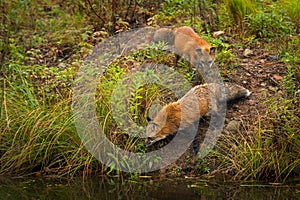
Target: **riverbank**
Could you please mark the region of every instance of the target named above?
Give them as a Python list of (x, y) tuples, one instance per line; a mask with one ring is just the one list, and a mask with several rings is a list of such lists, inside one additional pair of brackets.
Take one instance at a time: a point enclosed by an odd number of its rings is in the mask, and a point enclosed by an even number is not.
[[(119, 4), (119, 9), (109, 6), (105, 7), (93, 2), (98, 9), (115, 9), (118, 13), (108, 12), (101, 16), (85, 2), (73, 4), (55, 1), (39, 3), (35, 1), (26, 2), (4, 1), (3, 11), (5, 18), (1, 18), (1, 81), (0, 174), (12, 176), (61, 177), (106, 175), (139, 176), (136, 174), (128, 174), (115, 169), (122, 162), (116, 161), (109, 167), (101, 163), (85, 149), (74, 125), (75, 116), (71, 109), (73, 90), (73, 82), (86, 57), (92, 53), (95, 45), (131, 28), (140, 27), (178, 26), (187, 25), (191, 26), (205, 39), (218, 48), (218, 55), (215, 65), (218, 67), (223, 80), (236, 83), (245, 87), (252, 92), (250, 98), (228, 105), (224, 131), (213, 152), (203, 159), (195, 158), (189, 150), (174, 163), (163, 169), (149, 174), (155, 176), (160, 173), (167, 177), (202, 177), (229, 180), (250, 180), (284, 182), (299, 175), (300, 167), (300, 121), (299, 82), (300, 78), (299, 25), (294, 19), (291, 9), (298, 7), (288, 4), (283, 9), (278, 2), (263, 2), (241, 16), (234, 16), (234, 9), (229, 6), (230, 2), (203, 5), (185, 3), (180, 1), (166, 1), (162, 4), (149, 1), (133, 5)], [(128, 53), (115, 60), (106, 68), (105, 75), (99, 81), (96, 104), (97, 116), (107, 137), (125, 150), (141, 153), (149, 151), (145, 146), (143, 139), (130, 137), (127, 130), (122, 129), (111, 112), (111, 97), (117, 83), (129, 72), (142, 64), (149, 62), (168, 65), (173, 70), (175, 55), (151, 44), (144, 49)], [(135, 91), (130, 100), (130, 119), (142, 127), (146, 125), (145, 116), (150, 112), (151, 104), (163, 105), (168, 102), (176, 100), (176, 96), (158, 85), (148, 85)], [(176, 70), (191, 84), (194, 75), (186, 61), (181, 60)], [(205, 118), (202, 122), (198, 133), (203, 133), (208, 124)], [(214, 32), (224, 30), (224, 34), (217, 36)], [(254, 16), (259, 16), (266, 21), (262, 22)], [(239, 126), (228, 127), (232, 122)]]

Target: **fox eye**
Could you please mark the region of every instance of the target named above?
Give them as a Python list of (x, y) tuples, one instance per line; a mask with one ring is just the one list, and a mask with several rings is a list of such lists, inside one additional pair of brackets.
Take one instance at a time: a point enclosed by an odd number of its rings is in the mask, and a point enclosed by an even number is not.
[(147, 122), (151, 122), (152, 120), (148, 115), (146, 118)]
[(204, 54), (203, 53), (201, 48), (197, 48), (199, 49), (196, 49), (196, 52), (200, 55)]
[(210, 50), (210, 54), (215, 54), (217, 49), (216, 47), (211, 47)]
[(153, 123), (151, 127), (152, 131), (156, 131), (158, 126), (158, 125)]

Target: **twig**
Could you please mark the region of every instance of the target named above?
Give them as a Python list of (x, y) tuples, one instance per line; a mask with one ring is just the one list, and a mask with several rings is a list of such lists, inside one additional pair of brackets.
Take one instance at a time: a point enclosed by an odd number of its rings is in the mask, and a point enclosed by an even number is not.
[[(7, 109), (6, 100), (5, 96), (6, 96), (5, 92), (6, 84), (6, 78), (4, 78), (3, 81), (2, 95), (1, 104), (0, 116), (2, 119), (2, 112), (5, 112), (6, 120), (6, 126), (9, 127), (9, 117)], [(1, 138), (1, 134), (0, 136)]]
[(104, 23), (105, 23), (105, 20), (99, 15), (98, 14), (93, 7), (90, 1), (91, 0), (84, 0), (89, 4), (90, 8), (95, 15)]
[(132, 0), (129, 0), (129, 2), (126, 12), (124, 19), (125, 20), (126, 20), (129, 14), (129, 11), (132, 5)]

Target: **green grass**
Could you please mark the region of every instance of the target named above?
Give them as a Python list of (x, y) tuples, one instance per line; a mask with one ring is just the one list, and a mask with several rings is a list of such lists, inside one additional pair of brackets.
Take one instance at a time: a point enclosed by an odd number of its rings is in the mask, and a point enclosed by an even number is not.
[(221, 27), (230, 27), (229, 31), (233, 30), (233, 33), (238, 33), (243, 37), (249, 35), (254, 35), (259, 38), (271, 39), (272, 38), (280, 37), (287, 34), (293, 34), (299, 30), (299, 22), (295, 19), (299, 19), (299, 0), (285, 1), (266, 1), (238, 0), (225, 0), (223, 5), (221, 3), (220, 9), (220, 13), (219, 18)]
[(245, 26), (244, 21), (246, 17), (247, 16), (253, 13), (255, 13), (258, 8), (256, 2), (251, 0), (225, 0), (224, 3), (225, 7), (222, 8), (225, 9), (225, 10), (223, 14), (229, 13), (230, 18), (230, 22), (237, 26), (238, 29), (243, 30), (244, 30)]
[(283, 1), (279, 1), (279, 3), (282, 7), (283, 8), (285, 13), (289, 16), (290, 20), (294, 23), (297, 30), (299, 31), (300, 25), (299, 19), (300, 17), (300, 1), (298, 0), (289, 0), (291, 1), (285, 0), (281, 0)]
[(36, 172), (45, 175), (61, 175), (66, 174), (71, 175), (76, 173), (91, 164), (85, 162), (92, 157), (83, 147), (74, 127), (72, 111), (70, 110), (71, 98), (64, 98), (58, 99), (54, 105), (44, 104), (45, 99), (41, 98), (37, 98), (33, 88), (24, 78), (21, 82), (20, 88), (16, 88), (8, 79), (4, 79), (5, 85), (4, 89), (1, 94), (3, 101), (1, 102), (3, 106), (1, 112), (1, 143), (0, 147), (1, 151), (0, 164), (1, 162), (0, 174), (10, 174), (15, 176), (26, 175)]
[[(280, 105), (277, 104), (277, 99), (273, 99), (272, 102), (268, 102), (268, 104), (272, 103), (269, 112), (264, 116), (260, 116), (258, 119), (258, 124), (253, 135), (251, 132), (254, 130), (245, 128), (237, 134), (229, 133), (222, 135), (215, 153), (221, 162), (221, 171), (223, 170), (227, 175), (231, 174), (235, 180), (262, 180), (285, 181), (294, 176), (299, 172), (300, 166), (300, 159), (298, 154), (299, 150), (300, 137), (298, 131), (300, 127), (295, 124), (299, 122), (299, 118), (294, 111), (288, 109), (285, 111), (280, 110), (282, 106), (286, 107), (290, 103), (285, 101), (280, 102)], [(284, 113), (285, 112), (289, 112), (284, 115), (290, 114), (289, 123), (287, 119), (281, 119), (282, 117), (277, 115)], [(262, 118), (268, 118), (264, 120), (265, 124), (267, 121), (271, 124), (267, 126), (262, 125)], [(276, 116), (274, 117), (267, 117), (269, 116)]]
[[(112, 5), (101, 4), (97, 1), (91, 1), (92, 8), (85, 1), (71, 2), (61, 2), (62, 7), (55, 1), (38, 1), (34, 0), (18, 1), (5, 1), (1, 1), (0, 29), (1, 33), (0, 46), (0, 87), (0, 174), (18, 176), (35, 174), (64, 176), (82, 174), (101, 173), (110, 175), (123, 173), (115, 170), (118, 165), (132, 165), (128, 159), (120, 162), (111, 154), (112, 164), (108, 167), (98, 162), (84, 147), (74, 125), (74, 115), (71, 110), (72, 85), (76, 72), (95, 44), (107, 38), (111, 34), (136, 26), (131, 24), (139, 20), (140, 14), (150, 16), (155, 13), (148, 13), (150, 7), (143, 10), (143, 5), (155, 5), (150, 1), (136, 1), (137, 5), (129, 5), (127, 0), (116, 6), (117, 13), (112, 12)], [(204, 30), (209, 34), (216, 30), (225, 30), (225, 35), (218, 38), (202, 36), (219, 49), (219, 56), (216, 61), (225, 75), (237, 66), (234, 48), (243, 49), (247, 46), (243, 42), (230, 44), (230, 39), (236, 35), (247, 36), (248, 43), (252, 45), (261, 42), (276, 41), (268, 47), (279, 54), (286, 66), (286, 72), (281, 85), (283, 94), (276, 95), (264, 102), (266, 114), (257, 116), (256, 127), (247, 127), (246, 121), (241, 131), (236, 134), (223, 135), (214, 154), (220, 164), (220, 171), (231, 174), (234, 179), (247, 179), (284, 181), (299, 175), (300, 130), (299, 109), (300, 104), (299, 79), (300, 70), (299, 65), (299, 0), (272, 2), (262, 1), (258, 3), (248, 0), (226, 0), (218, 6), (212, 1), (199, 2), (195, 1), (191, 3), (179, 0), (169, 0), (163, 2), (161, 11), (147, 22), (153, 25), (190, 25), (199, 33)], [(153, 45), (120, 57), (111, 64), (99, 82), (96, 98), (96, 107), (100, 125), (109, 139), (124, 149), (133, 152), (147, 152), (143, 140), (132, 136), (140, 134), (140, 127), (146, 125), (145, 116), (153, 114), (162, 105), (177, 99), (170, 89), (163, 87), (161, 82), (139, 86), (129, 85), (130, 92), (128, 112), (115, 116), (112, 112), (112, 104), (120, 113), (122, 109), (122, 102), (111, 98), (117, 86), (122, 89), (122, 81), (137, 81), (125, 75), (142, 64), (150, 62), (174, 66), (174, 55), (156, 49), (164, 49), (163, 44), (157, 47)], [(179, 62), (178, 72), (190, 82), (195, 74), (188, 70), (187, 62)], [(125, 127), (117, 122), (126, 117), (135, 123), (131, 126)], [(210, 171), (204, 159), (196, 165), (202, 170), (206, 173)], [(154, 78), (154, 70), (148, 70), (148, 76)], [(183, 88), (176, 80), (173, 87)], [(172, 82), (172, 77), (164, 76), (157, 79), (165, 78)], [(182, 168), (178, 166), (178, 174), (183, 174)], [(96, 14), (106, 13), (98, 18)]]

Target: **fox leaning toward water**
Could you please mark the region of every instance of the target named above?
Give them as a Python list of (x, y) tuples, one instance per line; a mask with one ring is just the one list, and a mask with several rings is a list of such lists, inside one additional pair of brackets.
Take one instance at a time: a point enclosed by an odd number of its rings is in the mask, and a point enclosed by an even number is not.
[[(231, 83), (224, 83), (225, 100), (219, 90), (220, 84), (214, 83), (205, 84), (196, 86), (186, 93), (182, 98), (175, 102), (170, 103), (166, 105), (159, 111), (154, 119), (147, 118), (148, 122), (146, 129), (147, 142), (147, 146), (151, 145), (156, 142), (163, 139), (172, 134), (178, 131), (179, 128), (184, 129), (189, 127), (203, 116), (209, 113), (210, 109), (214, 109), (211, 100), (212, 99), (219, 101), (231, 101), (239, 99), (244, 97), (248, 97), (251, 93), (250, 91), (246, 89), (241, 86)], [(196, 102), (197, 107), (193, 106)]]
[(211, 46), (208, 42), (203, 39), (190, 27), (186, 26), (176, 28), (172, 29), (168, 28), (161, 28), (157, 30), (154, 34), (153, 38), (154, 42), (164, 42), (170, 45), (174, 45), (175, 49), (176, 57), (176, 63), (181, 56), (185, 56), (188, 57), (190, 63), (190, 67), (197, 67), (200, 63), (209, 64), (215, 59), (215, 52), (216, 48)]

